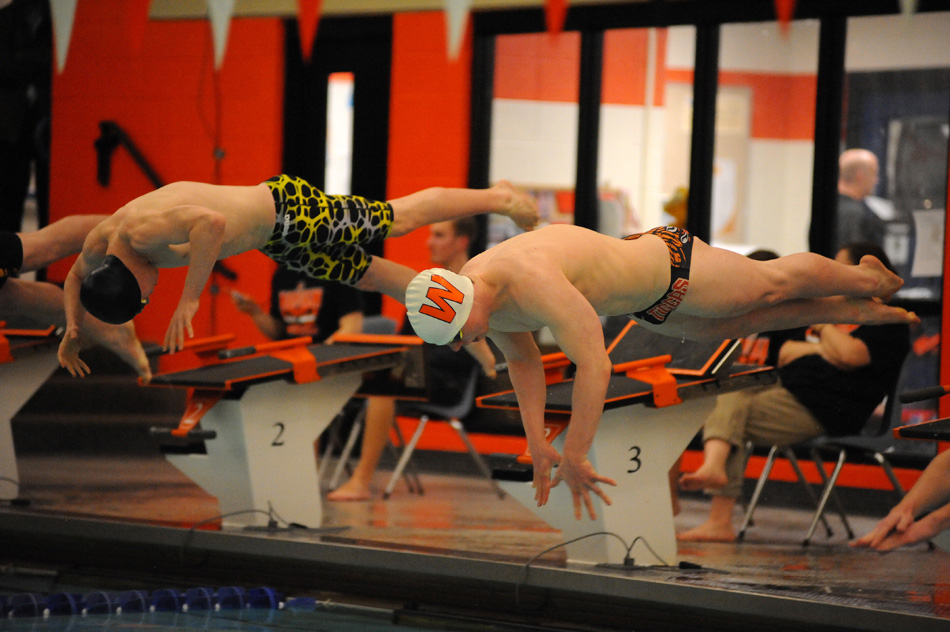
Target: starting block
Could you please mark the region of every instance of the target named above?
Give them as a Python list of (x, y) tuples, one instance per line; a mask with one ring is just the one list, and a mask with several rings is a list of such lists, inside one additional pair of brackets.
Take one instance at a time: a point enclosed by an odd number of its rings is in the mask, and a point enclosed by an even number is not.
[(19, 476), (12, 433), (11, 420), (33, 395), (46, 381), (59, 365), (57, 355), (59, 340), (54, 327), (42, 330), (5, 329), (0, 322), (0, 384), (4, 385), (0, 402), (0, 500), (11, 500), (19, 495)]
[(149, 386), (189, 388), (187, 407), (178, 428), (151, 431), (172, 444), (164, 449), (167, 460), (218, 500), (224, 527), (266, 526), (271, 515), (312, 529), (322, 525), (322, 505), (313, 443), (362, 384), (363, 373), (400, 366), (406, 347), (397, 345), (313, 345), (307, 337), (236, 349), (225, 348), (228, 338), (212, 341), (196, 341), (199, 368), (154, 376)]
[[(530, 455), (493, 455), (493, 474), (505, 491), (561, 532), (565, 541), (584, 537), (566, 547), (569, 562), (591, 564), (622, 564), (627, 552), (619, 540), (603, 532), (616, 534), (632, 547), (630, 554), (639, 565), (675, 564), (677, 551), (668, 473), (713, 409), (716, 395), (749, 387), (775, 383), (775, 369), (732, 365), (740, 350), (740, 340), (729, 340), (714, 344), (687, 342), (654, 334), (632, 322), (607, 349), (614, 367), (598, 429), (588, 456), (597, 472), (618, 482), (616, 487), (602, 486), (614, 504), (608, 506), (592, 493), (597, 519), (592, 522), (585, 511), (581, 520), (575, 519), (570, 489), (563, 483), (552, 489), (546, 506), (537, 507), (531, 482), (533, 477)], [(561, 453), (570, 418), (573, 380), (548, 385), (545, 415), (547, 439)], [(514, 391), (479, 397), (478, 406), (488, 408), (518, 409)]]

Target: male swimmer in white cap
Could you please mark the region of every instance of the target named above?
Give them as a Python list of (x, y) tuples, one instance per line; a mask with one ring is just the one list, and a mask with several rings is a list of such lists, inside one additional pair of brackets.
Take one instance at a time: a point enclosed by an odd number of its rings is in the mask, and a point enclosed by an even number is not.
[[(425, 270), (411, 281), (406, 292), (407, 314), (417, 334), (428, 342), (459, 347), (490, 337), (506, 358), (534, 465), (534, 483), (538, 505), (546, 504), (551, 487), (563, 479), (571, 489), (577, 519), (582, 516), (582, 502), (592, 519), (596, 517), (591, 492), (611, 503), (598, 483), (617, 484), (594, 470), (587, 457), (601, 415), (611, 371), (599, 316), (628, 314), (646, 328), (671, 336), (699, 340), (720, 340), (765, 331), (824, 323), (870, 324), (920, 321), (914, 314), (879, 301), (895, 293), (904, 282), (874, 257), (864, 257), (858, 266), (847, 266), (813, 253), (801, 253), (762, 262), (710, 246), (681, 229), (662, 227), (621, 240), (571, 225), (554, 225), (509, 239), (470, 260), (457, 274), (444, 270)], [(531, 333), (545, 326), (577, 369), (574, 380), (572, 413), (562, 456), (545, 441), (543, 421), (546, 387), (540, 352)], [(552, 481), (552, 465), (559, 464)]]

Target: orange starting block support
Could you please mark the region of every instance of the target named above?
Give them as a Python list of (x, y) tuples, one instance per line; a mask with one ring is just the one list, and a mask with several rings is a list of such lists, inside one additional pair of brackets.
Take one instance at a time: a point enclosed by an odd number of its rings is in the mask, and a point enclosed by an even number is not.
[(663, 407), (682, 403), (683, 399), (679, 398), (676, 377), (665, 367), (673, 360), (670, 354), (618, 364), (614, 366), (614, 373), (624, 373), (627, 377), (652, 385), (654, 407)]

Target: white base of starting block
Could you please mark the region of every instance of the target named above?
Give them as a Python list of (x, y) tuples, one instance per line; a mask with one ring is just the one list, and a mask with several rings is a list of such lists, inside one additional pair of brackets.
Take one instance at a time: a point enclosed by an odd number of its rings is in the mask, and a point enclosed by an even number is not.
[[(250, 386), (240, 399), (222, 399), (201, 418), (201, 430), (215, 430), (218, 436), (205, 442), (207, 454), (166, 454), (167, 460), (206, 491), (217, 498), (224, 527), (265, 526), (268, 522), (268, 511), (272, 509), (279, 526), (288, 526), (282, 520), (313, 528), (322, 526), (322, 506), (314, 443), (360, 386), (363, 375), (351, 372), (299, 385), (281, 380)], [(233, 512), (247, 512), (229, 516)]]
[[(618, 486), (602, 486), (614, 504), (608, 506), (592, 494), (597, 520), (591, 521), (584, 508), (581, 521), (575, 519), (572, 499), (568, 486), (562, 483), (552, 490), (547, 505), (537, 508), (531, 483), (499, 481), (504, 490), (562, 533), (564, 541), (599, 532), (608, 532), (618, 535), (593, 535), (566, 546), (568, 562), (598, 564), (602, 563), (621, 564), (626, 553), (622, 540), (629, 546), (639, 537), (630, 554), (637, 565), (676, 564), (677, 547), (668, 472), (702, 426), (715, 404), (715, 397), (706, 397), (663, 408), (650, 408), (640, 405), (606, 411), (601, 418), (589, 458), (598, 473), (614, 479)], [(555, 439), (553, 446), (562, 453), (565, 432)]]
[(58, 366), (57, 347), (51, 346), (34, 352), (27, 352), (12, 362), (0, 363), (0, 384), (2, 384), (2, 396), (0, 396), (0, 478), (0, 500), (11, 500), (19, 495), (19, 477), (12, 432), (11, 421), (16, 414), (46, 381)]

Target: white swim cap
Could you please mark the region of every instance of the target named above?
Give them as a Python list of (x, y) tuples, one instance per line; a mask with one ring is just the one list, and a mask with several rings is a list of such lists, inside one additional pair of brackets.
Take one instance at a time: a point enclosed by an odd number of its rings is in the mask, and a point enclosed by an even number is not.
[(406, 293), (407, 314), (413, 328), (418, 336), (428, 343), (442, 345), (451, 343), (467, 320), (473, 304), (473, 284), (470, 278), (439, 268), (433, 268), (422, 272), (415, 276), (408, 286)]

